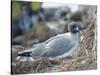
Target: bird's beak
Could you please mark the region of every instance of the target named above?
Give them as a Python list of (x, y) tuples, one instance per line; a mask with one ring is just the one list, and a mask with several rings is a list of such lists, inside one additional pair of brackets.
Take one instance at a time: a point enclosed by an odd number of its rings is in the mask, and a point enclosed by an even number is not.
[(80, 32), (79, 30), (80, 34), (82, 34), (82, 30), (85, 30), (87, 28), (85, 27), (79, 27)]

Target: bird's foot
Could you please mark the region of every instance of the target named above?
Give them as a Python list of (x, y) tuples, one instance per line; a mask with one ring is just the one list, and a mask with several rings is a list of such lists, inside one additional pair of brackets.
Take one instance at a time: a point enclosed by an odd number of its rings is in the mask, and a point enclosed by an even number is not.
[(60, 65), (60, 68), (63, 70), (68, 70), (70, 68), (71, 64), (62, 64), (64, 65)]
[(72, 63), (65, 63), (63, 59), (60, 64), (60, 68), (63, 70), (68, 70), (70, 68), (71, 64)]

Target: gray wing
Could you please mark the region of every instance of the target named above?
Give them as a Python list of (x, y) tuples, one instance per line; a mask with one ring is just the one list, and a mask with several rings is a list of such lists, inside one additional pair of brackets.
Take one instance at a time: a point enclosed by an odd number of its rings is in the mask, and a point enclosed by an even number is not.
[(45, 51), (45, 46), (44, 42), (36, 45), (35, 45), (31, 48), (32, 52), (32, 57), (40, 57)]
[(33, 52), (31, 54), (32, 57), (43, 57), (41, 56), (46, 57), (52, 57), (62, 55), (64, 53), (69, 51), (73, 45), (71, 41), (70, 42), (69, 38), (65, 37), (65, 34), (64, 37), (61, 33), (60, 35), (58, 35), (49, 39), (46, 41), (45, 42), (34, 45), (33, 46), (33, 47), (28, 50), (23, 51), (22, 53), (24, 53), (24, 54), (29, 52)]
[(58, 38), (52, 39), (46, 43), (45, 47), (46, 49), (43, 55), (41, 56), (48, 57), (55, 57), (61, 55), (62, 55), (70, 50), (71, 50), (71, 49), (75, 44), (68, 38), (64, 37), (60, 37)]
[(47, 44), (51, 41), (57, 38), (61, 38), (61, 34), (56, 36), (55, 36), (45, 41), (45, 42), (34, 45), (33, 46), (30, 50), (32, 51), (32, 57), (40, 57), (47, 53), (48, 51), (46, 48), (46, 44)]

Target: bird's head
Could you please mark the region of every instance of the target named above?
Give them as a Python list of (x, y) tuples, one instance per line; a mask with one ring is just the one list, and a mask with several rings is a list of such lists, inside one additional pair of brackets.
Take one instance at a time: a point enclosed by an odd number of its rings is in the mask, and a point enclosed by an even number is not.
[(82, 24), (83, 23), (77, 22), (71, 22), (68, 26), (68, 28), (69, 32), (73, 33), (77, 33), (85, 29), (87, 27), (83, 27)]

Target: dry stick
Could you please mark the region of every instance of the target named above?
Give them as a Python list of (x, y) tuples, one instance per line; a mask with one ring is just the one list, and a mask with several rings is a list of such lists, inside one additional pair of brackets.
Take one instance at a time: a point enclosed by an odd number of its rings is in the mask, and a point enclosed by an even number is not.
[(78, 57), (70, 60), (70, 62), (74, 62), (78, 60), (81, 60), (88, 57), (89, 56), (80, 56), (82, 57)]
[(39, 72), (38, 71), (41, 65), (42, 62), (41, 59), (35, 71), (35, 72)]
[[(97, 40), (97, 36), (96, 38), (97, 34), (96, 29), (93, 31), (95, 31), (95, 34), (93, 42), (93, 46), (92, 51), (94, 51), (94, 59), (96, 55), (95, 51), (97, 43), (96, 44)], [(96, 28), (96, 26), (94, 27)]]
[(87, 49), (85, 49), (86, 55), (87, 56), (89, 56), (89, 53)]
[[(94, 23), (94, 20), (92, 23), (88, 25), (86, 31), (88, 31)], [(87, 49), (85, 51), (87, 56), (89, 56), (89, 53)]]

